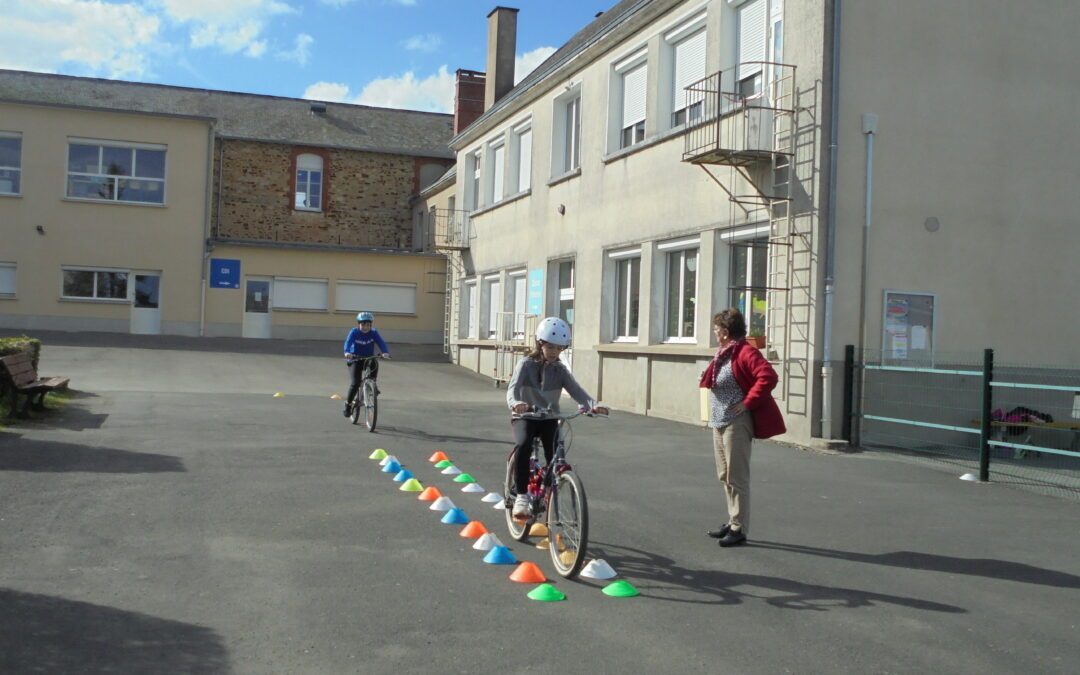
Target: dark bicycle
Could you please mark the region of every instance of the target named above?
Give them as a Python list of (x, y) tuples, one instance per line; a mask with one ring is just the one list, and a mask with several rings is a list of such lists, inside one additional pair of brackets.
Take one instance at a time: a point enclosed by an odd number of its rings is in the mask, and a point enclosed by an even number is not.
[(387, 356), (381, 357), (377, 356), (361, 357), (351, 355), (346, 358), (346, 362), (363, 368), (361, 385), (354, 399), (349, 405), (349, 415), (353, 424), (358, 424), (362, 409), (364, 413), (366, 427), (370, 432), (374, 432), (376, 427), (378, 414), (378, 390), (375, 380), (368, 376), (368, 364), (364, 362), (380, 358), (391, 358)]
[(540, 438), (534, 439), (530, 460), (528, 488), (531, 510), (531, 516), (525, 521), (516, 520), (511, 513), (516, 495), (513, 466), (516, 449), (508, 455), (506, 475), (504, 482), (505, 516), (510, 535), (516, 540), (525, 541), (533, 525), (546, 517), (551, 559), (558, 573), (567, 579), (576, 576), (584, 563), (588, 540), (588, 512), (586, 496), (582, 482), (565, 458), (573, 436), (569, 421), (581, 415), (591, 417), (602, 416), (580, 408), (575, 414), (554, 417), (545, 411), (514, 414), (512, 419), (558, 419), (558, 430), (552, 461), (545, 466), (541, 464), (543, 448)]

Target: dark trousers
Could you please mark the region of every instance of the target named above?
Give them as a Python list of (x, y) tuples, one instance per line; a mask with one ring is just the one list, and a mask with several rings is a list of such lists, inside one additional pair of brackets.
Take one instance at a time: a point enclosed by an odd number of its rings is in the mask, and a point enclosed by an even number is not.
[(550, 463), (553, 456), (556, 436), (558, 429), (558, 420), (547, 420), (517, 419), (512, 421), (512, 427), (515, 445), (514, 464), (514, 475), (515, 487), (517, 494), (525, 494), (528, 486), (529, 462), (535, 437), (540, 438), (544, 448), (545, 461)]
[(378, 359), (372, 358), (349, 363), (348, 366), (350, 373), (351, 382), (346, 399), (349, 404), (353, 402), (364, 378), (369, 378), (376, 381), (379, 368)]

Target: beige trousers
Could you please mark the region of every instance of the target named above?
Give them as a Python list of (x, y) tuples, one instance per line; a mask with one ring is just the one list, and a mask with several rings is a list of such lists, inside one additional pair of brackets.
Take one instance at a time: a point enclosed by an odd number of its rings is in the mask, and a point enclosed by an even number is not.
[(718, 477), (725, 488), (730, 525), (734, 529), (746, 534), (748, 530), (750, 509), (750, 464), (751, 446), (754, 434), (752, 417), (749, 412), (744, 412), (727, 426), (713, 429), (713, 444)]

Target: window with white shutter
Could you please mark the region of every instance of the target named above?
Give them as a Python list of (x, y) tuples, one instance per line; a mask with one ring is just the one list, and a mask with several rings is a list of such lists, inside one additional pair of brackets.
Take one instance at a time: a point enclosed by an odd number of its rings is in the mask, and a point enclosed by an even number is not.
[(766, 61), (766, 0), (753, 0), (740, 6), (738, 10), (738, 41), (737, 56), (740, 93), (747, 97), (761, 92), (762, 61)]
[(706, 32), (703, 28), (692, 35), (676, 43), (673, 48), (673, 59), (672, 126), (677, 126), (700, 119), (703, 106), (700, 93), (692, 94), (686, 90), (688, 86), (703, 79), (706, 74), (705, 56), (706, 40)]
[(323, 279), (311, 279), (275, 277), (273, 281), (273, 290), (272, 295), (275, 309), (322, 310), (327, 310), (328, 294), (328, 281)]
[(518, 183), (516, 192), (523, 192), (531, 188), (532, 142), (532, 136), (531, 129), (526, 129), (518, 134), (517, 138), (518, 154), (518, 158), (517, 179)]
[(647, 63), (642, 63), (623, 73), (622, 78), (623, 89), (622, 108), (621, 147), (628, 147), (644, 140), (646, 112), (647, 72)]
[(496, 203), (502, 199), (504, 195), (504, 172), (505, 146), (501, 145), (492, 148), (492, 196), (491, 203)]

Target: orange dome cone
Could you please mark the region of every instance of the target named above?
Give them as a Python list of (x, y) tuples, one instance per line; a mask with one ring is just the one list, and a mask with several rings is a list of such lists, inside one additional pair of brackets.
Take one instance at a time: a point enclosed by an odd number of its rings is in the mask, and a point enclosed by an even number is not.
[(418, 499), (422, 501), (434, 501), (444, 495), (435, 487), (428, 487), (419, 495)]
[(462, 537), (473, 539), (478, 538), (489, 532), (482, 522), (474, 520), (470, 522), (461, 530), (460, 535)]
[(434, 463), (448, 459), (447, 455), (441, 450), (439, 450), (429, 457), (429, 462)]
[(535, 563), (529, 562), (522, 562), (509, 577), (512, 581), (523, 583), (544, 583), (546, 579), (543, 573)]

